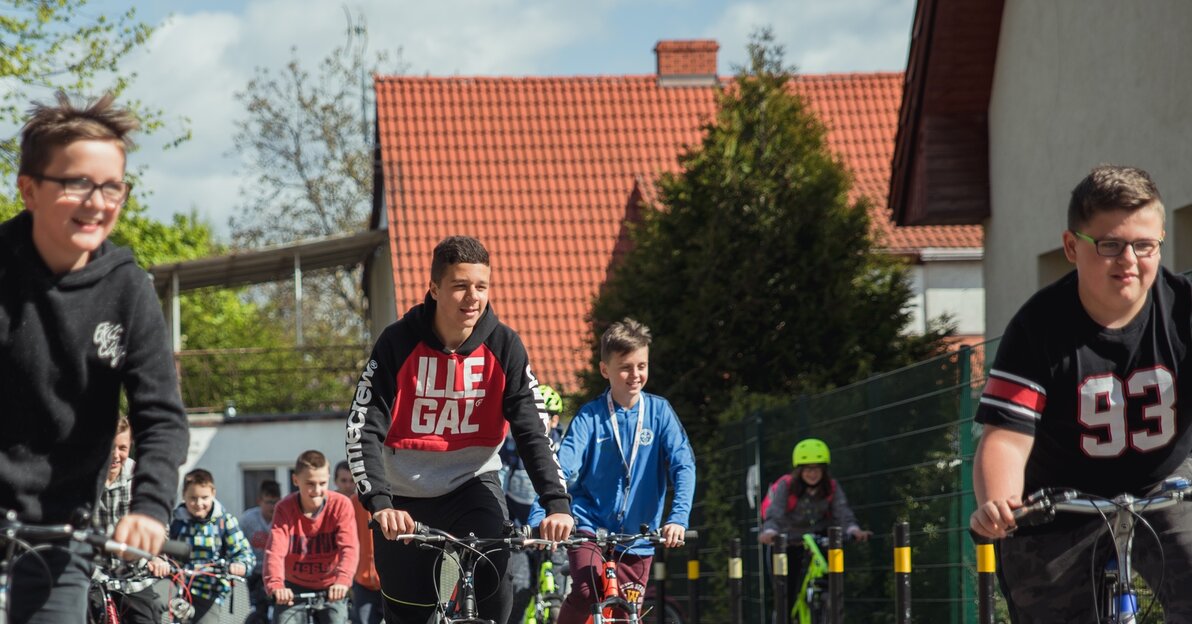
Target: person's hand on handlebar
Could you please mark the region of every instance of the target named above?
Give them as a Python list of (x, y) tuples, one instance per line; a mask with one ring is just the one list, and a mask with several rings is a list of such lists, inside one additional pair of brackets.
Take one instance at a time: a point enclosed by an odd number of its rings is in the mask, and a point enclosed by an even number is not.
[(237, 562), (229, 563), (228, 570), (229, 574), (242, 577), (246, 575), (247, 569), (244, 563)]
[(574, 519), (569, 513), (556, 513), (548, 514), (543, 520), (539, 527), (540, 533), (543, 539), (549, 540), (555, 542), (566, 540), (571, 534), (574, 527)]
[(677, 524), (671, 523), (664, 525), (660, 533), (666, 547), (671, 548), (682, 546), (685, 542), (685, 538), (686, 528)]
[(273, 591), (273, 599), (276, 604), (283, 605), (289, 605), (293, 604), (293, 591), (288, 588), (284, 587)]
[[(113, 540), (131, 547), (155, 554), (159, 553), (166, 539), (167, 534), (165, 525), (158, 520), (150, 516), (137, 513), (129, 513), (119, 521), (112, 535)], [(131, 560), (137, 557), (130, 553), (124, 557)]]
[(159, 578), (163, 578), (169, 575), (170, 571), (170, 565), (163, 559), (159, 557), (156, 557), (148, 561), (147, 568), (152, 575)]
[(413, 534), (416, 530), (416, 523), (408, 512), (401, 510), (389, 508), (390, 509), (383, 509), (373, 514), (372, 518), (377, 524), (385, 538), (391, 540), (395, 539), (397, 535), (406, 534)]
[(868, 530), (864, 530), (854, 526), (848, 528), (848, 535), (854, 540), (858, 542), (867, 542), (874, 532)]
[(771, 529), (766, 529), (761, 532), (758, 537), (759, 544), (770, 545), (778, 535), (778, 531)]
[(347, 597), (349, 587), (339, 584), (333, 584), (328, 588), (327, 593), (328, 600), (333, 601), (337, 601)]
[(1000, 539), (1005, 537), (1016, 528), (1013, 511), (1023, 505), (1019, 495), (1005, 500), (990, 500), (979, 506), (970, 517), (970, 528), (976, 533), (990, 539)]

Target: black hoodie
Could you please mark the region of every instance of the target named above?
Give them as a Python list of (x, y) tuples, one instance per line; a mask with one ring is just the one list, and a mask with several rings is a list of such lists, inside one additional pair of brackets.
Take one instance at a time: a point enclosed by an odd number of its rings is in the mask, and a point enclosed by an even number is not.
[(548, 418), (522, 342), (513, 330), (499, 322), (490, 304), (467, 339), (455, 352), (448, 352), (433, 330), (436, 303), (430, 296), (381, 333), (358, 384), (347, 424), (347, 454), (362, 504), (372, 512), (392, 507), (391, 495), (428, 499), (445, 495), (479, 474), (498, 470), (501, 465), (498, 452), (510, 427), (527, 471), (547, 512), (569, 512), (569, 497), (548, 433)]
[(148, 274), (136, 265), (130, 252), (105, 240), (82, 269), (59, 275), (52, 274), (33, 245), (31, 213), (25, 212), (0, 225), (0, 508), (15, 510), (22, 521), (50, 523), (73, 522), (76, 510), (93, 507), (109, 467), (122, 387), (126, 395), (136, 455), (131, 512), (145, 514), (167, 523), (177, 487), (178, 469), (187, 453), (188, 431), (164, 319)]

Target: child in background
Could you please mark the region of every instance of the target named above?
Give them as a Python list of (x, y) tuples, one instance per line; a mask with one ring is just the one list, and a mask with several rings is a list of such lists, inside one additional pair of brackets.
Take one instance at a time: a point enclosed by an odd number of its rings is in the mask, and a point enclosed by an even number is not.
[(280, 498), (280, 484), (272, 479), (261, 482), (256, 502), (257, 506), (247, 510), (239, 517), (242, 531), (248, 539), (252, 548), (256, 562), (248, 577), (248, 587), (252, 608), (264, 621), (270, 601), (264, 591), (263, 578), (264, 554), (270, 533), (275, 507)]
[[(688, 523), (695, 486), (695, 463), (688, 437), (667, 399), (642, 391), (648, 379), (650, 332), (645, 325), (628, 318), (613, 324), (602, 334), (600, 372), (611, 383), (608, 391), (582, 407), (572, 421), (559, 450), (558, 459), (567, 480), (578, 533), (594, 535), (599, 528), (612, 533), (637, 533), (641, 524), (660, 529), (667, 548), (682, 545)], [(601, 552), (594, 544), (586, 544), (569, 552), (572, 591), (562, 605), (558, 620), (559, 624), (583, 624), (588, 618), (599, 591), (594, 585), (603, 577)], [(617, 558), (617, 571), (623, 596), (641, 606), (654, 550), (650, 544), (643, 542), (631, 545)], [(671, 510), (662, 523), (668, 481), (673, 488)], [(529, 520), (532, 527), (542, 519), (543, 511), (536, 503)]]
[(359, 560), (350, 595), (349, 620), (352, 624), (380, 624), (383, 618), (383, 597), (380, 590), (380, 580), (375, 568), (372, 533), (368, 525), (371, 517), (359, 500), (348, 462), (344, 460), (337, 464), (335, 470), (335, 480), (337, 491), (351, 499), (355, 517), (360, 550)]
[[(170, 539), (185, 541), (191, 546), (192, 555), (186, 567), (194, 569), (201, 564), (222, 560), (229, 562), (228, 573), (243, 577), (256, 561), (253, 552), (235, 516), (226, 512), (223, 506), (216, 498), (216, 489), (211, 473), (202, 469), (194, 469), (184, 477), (183, 503), (174, 510), (174, 517), (169, 530)], [(195, 612), (191, 620), (192, 624), (217, 624), (220, 620), (220, 605), (231, 588), (230, 583), (222, 579), (217, 580), (203, 576), (196, 576), (190, 584), (190, 591)], [(168, 568), (162, 560), (156, 559), (149, 564), (152, 571), (161, 576), (168, 574)]]
[(355, 517), (350, 500), (337, 492), (328, 490), (329, 466), (325, 456), (317, 450), (307, 450), (297, 459), (292, 480), (298, 491), (285, 497), (277, 504), (266, 554), (264, 577), (266, 590), (277, 605), (274, 623), (279, 624), (295, 624), (306, 621), (306, 613), (293, 609), (294, 593), (327, 591), (328, 608), (318, 614), (321, 624), (344, 624), (347, 620), (347, 594), (357, 567), (359, 551)]

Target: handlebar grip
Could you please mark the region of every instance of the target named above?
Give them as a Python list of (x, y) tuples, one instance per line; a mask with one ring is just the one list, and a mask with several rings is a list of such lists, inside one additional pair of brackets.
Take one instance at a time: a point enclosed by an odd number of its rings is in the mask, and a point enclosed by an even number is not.
[(699, 538), (699, 534), (698, 530), (688, 529), (685, 533), (684, 540), (696, 540)]
[(185, 560), (189, 560), (191, 556), (191, 547), (188, 542), (176, 540), (166, 540), (162, 545), (161, 553), (176, 559)]

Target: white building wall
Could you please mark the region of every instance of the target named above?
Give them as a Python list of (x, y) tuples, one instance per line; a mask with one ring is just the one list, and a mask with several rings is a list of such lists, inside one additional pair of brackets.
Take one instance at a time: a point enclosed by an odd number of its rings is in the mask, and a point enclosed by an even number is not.
[[(1098, 163), (1131, 164), (1152, 173), (1169, 208), (1192, 204), (1192, 177), (1186, 173), (1192, 160), (1192, 62), (1192, 3), (1185, 0), (1149, 0), (1143, 3), (1114, 0), (1006, 0), (989, 111), (991, 214), (985, 225), (985, 275), (987, 336), (1000, 336), (1012, 315), (1039, 286), (1040, 256), (1059, 248), (1070, 190)], [(1164, 264), (1170, 266), (1178, 248), (1192, 247), (1192, 240), (1174, 240), (1169, 230), (1169, 246), (1164, 246)]]
[(949, 260), (931, 259), (932, 250), (924, 250), (925, 261), (911, 267), (909, 274), (914, 295), (911, 301), (911, 319), (908, 330), (914, 333), (921, 333), (926, 330), (928, 321), (947, 313), (957, 325), (957, 334), (969, 336), (980, 336), (985, 334), (984, 316), (985, 312), (982, 266), (980, 259), (980, 250), (970, 250), (965, 254), (974, 258), (966, 260), (953, 259)]
[(180, 474), (200, 467), (211, 472), (216, 484), (217, 498), (228, 510), (237, 515), (244, 510), (243, 470), (274, 467), (283, 495), (290, 491), (289, 471), (300, 454), (309, 449), (319, 450), (327, 456), (331, 468), (345, 458), (344, 421), (339, 418), (320, 420), (300, 420), (257, 422), (241, 422), (233, 421), (208, 425), (192, 423), (190, 430), (191, 440), (187, 459)]

